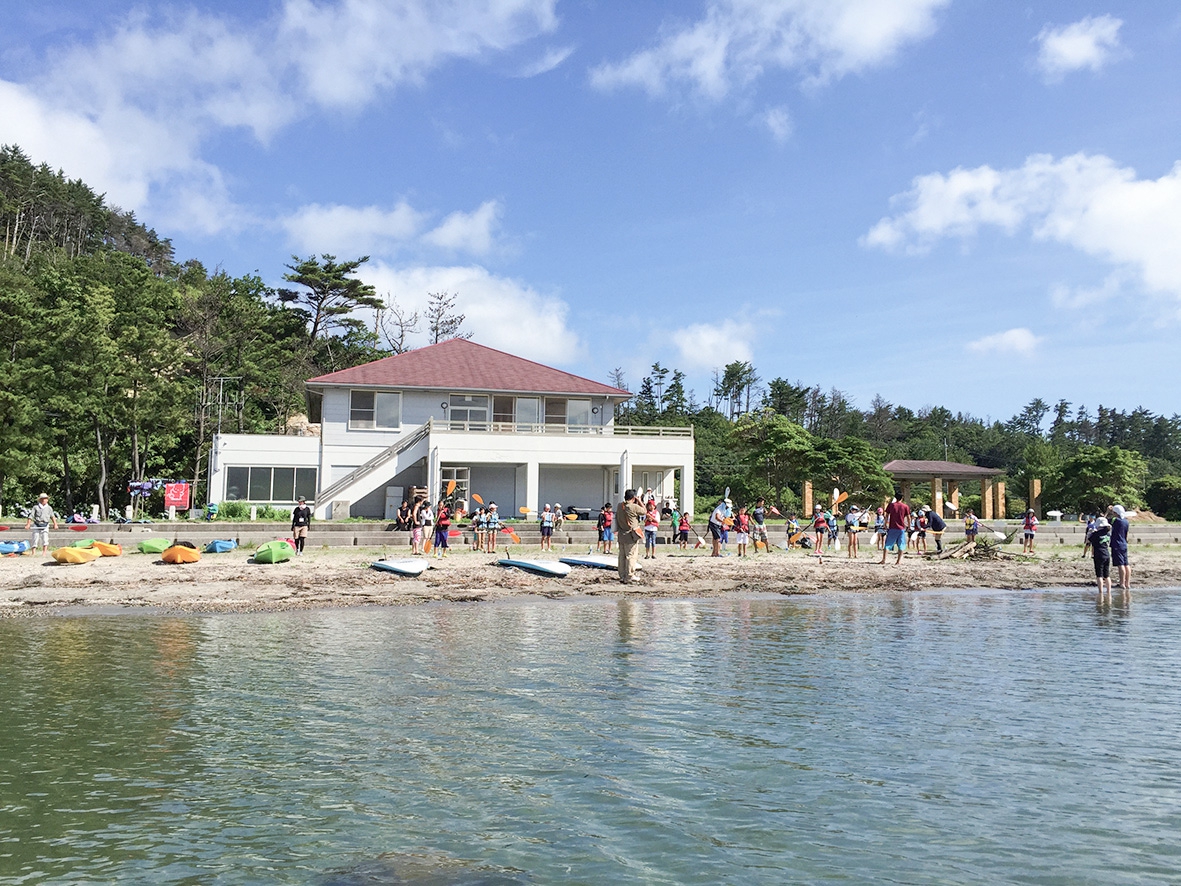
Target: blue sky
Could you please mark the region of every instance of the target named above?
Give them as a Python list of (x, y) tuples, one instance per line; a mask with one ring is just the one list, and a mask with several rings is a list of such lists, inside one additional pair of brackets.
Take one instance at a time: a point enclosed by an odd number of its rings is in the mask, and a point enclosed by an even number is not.
[(429, 291), (451, 290), (478, 341), (602, 380), (618, 365), (634, 389), (653, 361), (685, 371), (699, 400), (706, 399), (714, 367), (749, 358), (763, 380), (781, 377), (843, 390), (863, 409), (876, 394), (916, 409), (932, 405), (1005, 419), (1032, 398), (1181, 412), (1181, 389), (1172, 365), (1181, 319), (1181, 9), (1174, 1), (990, 3), (977, 0), (729, 0), (665, 3), (546, 0), (287, 0), (183, 5), (64, 0), (9, 9), (0, 39), (0, 139), (89, 183), (173, 240), (178, 256), (278, 283), (291, 254), (371, 255), (362, 276), (407, 309), (421, 308)]

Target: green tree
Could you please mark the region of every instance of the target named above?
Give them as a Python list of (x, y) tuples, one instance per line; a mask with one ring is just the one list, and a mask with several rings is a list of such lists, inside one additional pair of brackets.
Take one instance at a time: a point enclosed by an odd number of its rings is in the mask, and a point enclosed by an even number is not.
[(278, 295), (283, 303), (295, 305), (307, 313), (309, 323), (308, 340), (313, 346), (323, 337), (338, 331), (346, 331), (366, 328), (364, 323), (353, 315), (360, 307), (379, 309), (384, 305), (373, 287), (354, 276), (361, 265), (368, 261), (368, 256), (349, 261), (337, 262), (335, 255), (323, 254), (319, 260), (314, 256), (302, 260), (297, 256), (292, 257), (295, 264), (285, 265), (289, 270), (283, 280), (302, 286), (307, 291), (279, 290)]
[(1051, 488), (1047, 497), (1048, 502), (1060, 508), (1088, 512), (1101, 512), (1109, 506), (1118, 503), (1130, 507), (1141, 507), (1144, 503), (1143, 495), (1147, 469), (1144, 458), (1140, 454), (1117, 447), (1106, 448), (1097, 446), (1085, 448), (1062, 462), (1058, 481)]
[(839, 439), (819, 438), (815, 440), (810, 469), (811, 478), (816, 485), (822, 488), (832, 486), (849, 493), (849, 502), (869, 506), (890, 496), (893, 490), (893, 482), (882, 468), (885, 454), (865, 441), (854, 437), (844, 437)]
[(1161, 477), (1149, 484), (1145, 496), (1148, 505), (1154, 513), (1169, 520), (1181, 520), (1181, 476), (1170, 475)]
[(814, 464), (815, 440), (802, 426), (769, 410), (743, 416), (734, 429), (734, 438), (738, 449), (745, 457), (754, 485), (763, 485), (770, 491), (772, 501), (777, 504), (784, 504), (787, 490), (801, 485), (809, 476)]
[(445, 291), (428, 293), (428, 305), (426, 311), (426, 319), (431, 343), (437, 343), (455, 338), (470, 339), (473, 334), (462, 331), (462, 324), (466, 318), (465, 314), (456, 312), (457, 296)]

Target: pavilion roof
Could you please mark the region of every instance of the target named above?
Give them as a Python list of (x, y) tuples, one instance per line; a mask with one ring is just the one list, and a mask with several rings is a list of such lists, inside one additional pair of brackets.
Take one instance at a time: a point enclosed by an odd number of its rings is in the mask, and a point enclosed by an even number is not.
[(939, 478), (946, 480), (971, 480), (1003, 474), (1003, 470), (947, 461), (905, 460), (893, 460), (883, 466), (884, 471), (897, 479), (928, 480)]

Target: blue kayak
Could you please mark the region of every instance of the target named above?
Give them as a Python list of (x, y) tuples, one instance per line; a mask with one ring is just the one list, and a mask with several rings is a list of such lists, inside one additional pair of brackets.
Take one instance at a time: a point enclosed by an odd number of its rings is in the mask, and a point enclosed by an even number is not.
[(233, 540), (216, 539), (207, 544), (205, 551), (208, 553), (224, 553), (232, 551), (237, 547), (237, 543)]
[(15, 554), (20, 554), (26, 552), (29, 546), (28, 541), (0, 541), (0, 555)]

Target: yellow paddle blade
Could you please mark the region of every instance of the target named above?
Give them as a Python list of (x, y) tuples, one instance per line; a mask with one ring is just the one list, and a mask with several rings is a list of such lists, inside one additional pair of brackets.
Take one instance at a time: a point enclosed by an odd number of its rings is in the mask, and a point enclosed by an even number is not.
[(527, 514), (531, 512), (530, 508), (526, 506), (520, 506), (518, 509), (519, 513), (523, 514), (523, 515)]
[(576, 513), (569, 513), (571, 514), (564, 515), (564, 519), (570, 521), (574, 521), (578, 519)]
[(456, 480), (452, 479), (453, 480), (449, 480), (446, 489), (446, 495), (448, 496), (452, 495), (456, 487)]
[(472, 493), (471, 497), (475, 501), (482, 506), (485, 504), (484, 501), (480, 495), (476, 493)]

